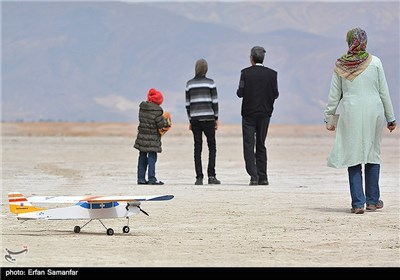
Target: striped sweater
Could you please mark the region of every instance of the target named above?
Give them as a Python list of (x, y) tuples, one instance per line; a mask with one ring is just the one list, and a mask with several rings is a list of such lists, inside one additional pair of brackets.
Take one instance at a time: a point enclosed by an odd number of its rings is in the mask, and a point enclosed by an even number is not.
[(186, 89), (186, 108), (187, 114), (189, 121), (195, 120), (204, 121), (208, 120), (211, 121), (218, 120), (218, 104), (217, 91), (215, 82), (211, 79), (204, 76), (197, 76), (187, 82)]

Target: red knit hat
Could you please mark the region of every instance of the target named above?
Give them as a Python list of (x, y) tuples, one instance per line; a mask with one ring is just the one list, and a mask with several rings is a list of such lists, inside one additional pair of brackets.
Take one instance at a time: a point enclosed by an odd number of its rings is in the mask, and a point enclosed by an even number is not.
[(160, 105), (163, 103), (163, 97), (162, 93), (153, 88), (151, 88), (148, 93), (147, 98), (148, 101)]

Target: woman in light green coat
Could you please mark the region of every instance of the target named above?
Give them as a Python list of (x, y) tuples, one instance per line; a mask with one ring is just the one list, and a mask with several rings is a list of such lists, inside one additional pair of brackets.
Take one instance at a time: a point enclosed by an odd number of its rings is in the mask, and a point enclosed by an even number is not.
[[(365, 203), (367, 210), (374, 211), (383, 207), (383, 203), (380, 199), (379, 181), (380, 161), (380, 151), (383, 128), (386, 125), (390, 132), (396, 127), (396, 123), (391, 100), (382, 64), (379, 58), (366, 52), (367, 36), (365, 31), (359, 28), (354, 28), (347, 32), (346, 40), (349, 48), (347, 53), (343, 55), (336, 61), (332, 78), (327, 106), (324, 112), (327, 130), (336, 131), (335, 142), (327, 161), (328, 166), (336, 168), (348, 168), (348, 174), (352, 204), (351, 213), (363, 214)], [(340, 101), (342, 105), (342, 111), (338, 120), (337, 125), (330, 122), (338, 107)], [(365, 193), (364, 195), (362, 165), (364, 165), (364, 175)]]

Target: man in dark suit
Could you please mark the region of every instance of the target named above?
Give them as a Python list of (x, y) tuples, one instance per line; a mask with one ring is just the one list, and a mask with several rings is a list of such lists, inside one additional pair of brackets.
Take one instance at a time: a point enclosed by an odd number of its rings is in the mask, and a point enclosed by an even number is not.
[(243, 98), (241, 110), (242, 120), (242, 132), (244, 157), (246, 170), (250, 177), (250, 185), (268, 185), (267, 166), (267, 150), (265, 144), (266, 139), (271, 116), (274, 108), (274, 101), (279, 97), (277, 78), (277, 72), (263, 65), (265, 51), (264, 47), (256, 46), (251, 49), (250, 59), (252, 66), (246, 68), (241, 71), (240, 83), (236, 93), (239, 98)]

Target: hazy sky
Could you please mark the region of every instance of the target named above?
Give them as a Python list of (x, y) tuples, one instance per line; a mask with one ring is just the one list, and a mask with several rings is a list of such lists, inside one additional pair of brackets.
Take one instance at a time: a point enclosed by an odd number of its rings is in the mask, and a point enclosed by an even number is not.
[[(353, 22), (357, 20), (353, 13), (341, 17), (347, 24), (342, 24), (341, 30), (337, 31), (338, 35), (331, 34), (330, 41), (325, 39), (325, 30), (335, 30), (337, 24), (337, 16), (333, 16), (328, 23), (324, 20), (320, 30), (319, 12), (309, 14), (308, 5), (312, 8), (318, 3), (330, 3), (332, 7), (337, 5), (341, 7), (333, 10), (343, 11), (341, 3), (353, 3), (352, 8), (368, 1), (330, 0), (290, 0), (297, 7), (304, 5), (303, 17), (299, 19), (296, 14), (297, 10), (293, 10), (291, 16), (275, 26), (266, 28), (270, 32), (284, 28), (283, 34), (275, 35), (281, 40), (279, 44), (271, 42), (266, 38), (253, 37), (241, 31), (237, 31), (235, 25), (224, 24), (219, 30), (236, 30), (238, 34), (245, 34), (239, 46), (230, 48), (225, 54), (225, 60), (221, 63), (220, 56), (214, 46), (208, 50), (209, 43), (192, 51), (191, 45), (193, 41), (188, 44), (180, 38), (191, 39), (190, 19), (179, 19), (188, 23), (186, 33), (182, 32), (170, 36), (178, 38), (179, 44), (175, 45), (175, 40), (161, 36), (165, 31), (161, 25), (154, 25), (154, 31), (150, 30), (153, 36), (148, 36), (155, 42), (159, 42), (159, 37), (170, 40), (159, 48), (168, 54), (156, 67), (147, 61), (152, 54), (145, 45), (141, 43), (140, 38), (144, 38), (149, 35), (136, 33), (136, 28), (128, 29), (135, 35), (129, 36), (122, 32), (119, 24), (129, 24), (131, 21), (122, 21), (109, 15), (105, 17), (106, 12), (78, 13), (77, 17), (70, 15), (62, 19), (63, 24), (49, 25), (51, 29), (46, 29), (47, 23), (43, 24), (40, 17), (34, 19), (39, 21), (38, 28), (31, 31), (32, 35), (26, 32), (24, 25), (12, 24), (8, 27), (21, 26), (20, 29), (10, 30), (8, 38), (18, 45), (19, 40), (31, 42), (34, 49), (38, 54), (33, 57), (29, 56), (28, 48), (21, 47), (17, 56), (4, 57), (4, 53), (10, 53), (17, 54), (16, 49), (9, 47), (7, 52), (3, 52), (4, 59), (13, 69), (14, 65), (22, 66), (19, 71), (9, 71), (16, 75), (7, 77), (8, 85), (12, 85), (15, 92), (27, 92), (27, 96), (24, 100), (31, 98), (26, 86), (17, 81), (23, 77), (21, 73), (29, 73), (32, 68), (43, 67), (44, 71), (38, 71), (37, 76), (43, 78), (41, 83), (38, 78), (28, 78), (37, 89), (35, 93), (39, 96), (43, 92), (43, 100), (48, 99), (56, 105), (53, 106), (43, 106), (39, 101), (34, 106), (27, 101), (26, 110), (11, 93), (8, 103), (2, 98), (2, 104), (12, 104), (3, 107), (3, 113), (7, 107), (11, 119), (27, 119), (31, 116), (36, 119), (60, 119), (75, 118), (81, 120), (108, 120), (112, 119), (137, 121), (131, 116), (137, 116), (136, 110), (141, 97), (131, 92), (130, 88), (139, 87), (139, 92), (144, 91), (151, 86), (156, 85), (162, 88), (170, 97), (165, 104), (171, 113), (175, 114), (175, 120), (182, 116), (182, 121), (186, 121), (184, 109), (181, 105), (181, 88), (186, 82), (185, 78), (193, 71), (191, 64), (185, 62), (196, 59), (195, 54), (208, 55), (208, 60), (216, 65), (209, 73), (214, 74), (217, 81), (221, 81), (219, 86), (221, 105), (222, 119), (228, 120), (232, 122), (240, 121), (236, 112), (241, 109), (238, 100), (233, 100), (228, 94), (236, 91), (239, 68), (247, 66), (248, 60), (247, 56), (232, 58), (239, 52), (248, 53), (242, 46), (248, 43), (247, 39), (253, 42), (263, 42), (275, 52), (280, 54), (270, 58), (269, 63), (283, 73), (280, 86), (283, 93), (288, 92), (287, 96), (295, 96), (297, 111), (278, 106), (275, 114), (277, 122), (285, 123), (302, 122), (319, 122), (321, 109), (325, 102), (324, 87), (328, 87), (330, 80), (331, 62), (326, 59), (320, 62), (321, 57), (335, 59), (337, 55), (344, 51), (345, 43), (341, 32), (346, 29), (348, 21), (351, 27)], [(318, 60), (313, 59), (314, 64), (313, 69), (325, 67), (327, 75), (316, 71), (315, 75), (321, 76), (325, 79), (317, 83), (308, 83), (306, 79), (299, 79), (298, 73), (304, 73), (302, 63), (309, 60), (303, 58), (314, 54), (309, 51), (308, 40), (314, 40), (311, 42), (329, 42), (338, 46), (338, 51), (334, 51), (333, 47), (327, 43), (330, 49), (323, 48), (323, 55), (318, 55)], [(212, 4), (211, 0), (69, 0), (42, 0), (43, 3), (77, 3), (106, 3), (115, 4), (119, 3), (136, 6), (136, 3), (150, 3), (156, 5), (163, 3), (196, 3), (204, 2), (211, 7), (207, 12), (212, 12)], [(293, 51), (292, 42), (288, 47), (285, 36), (289, 36), (293, 42), (299, 42), (291, 36), (301, 32), (312, 34), (304, 43), (305, 49)], [(383, 26), (372, 30), (385, 31), (385, 20), (367, 15), (365, 11), (359, 22), (372, 24), (367, 26)], [(218, 46), (229, 46), (230, 41), (234, 43), (239, 40), (234, 37), (233, 33), (225, 38), (220, 35), (220, 31), (215, 33), (212, 38), (219, 40)], [(5, 0), (9, 3), (22, 2), (21, 9), (27, 3), (39, 3), (39, 0)], [(167, 64), (174, 66), (174, 71), (168, 71), (168, 79), (159, 69)], [(213, 0), (222, 4), (230, 2), (235, 3), (241, 2), (245, 6), (249, 5), (250, 1), (229, 0)], [(289, 0), (257, 0), (261, 3), (274, 3), (279, 6), (281, 2), (289, 4)], [(46, 96), (59, 91), (64, 93), (58, 96), (66, 99), (53, 99)], [(80, 27), (82, 22), (86, 22), (86, 18), (93, 19), (93, 24), (85, 28)], [(392, 85), (395, 96), (398, 85), (394, 74)], [(391, 60), (391, 73), (398, 73), (398, 68)], [(394, 18), (398, 20), (398, 12), (390, 10), (395, 14), (390, 13), (388, 19)], [(304, 25), (300, 28), (295, 28), (291, 31), (293, 21)], [(59, 38), (66, 41), (65, 45), (53, 45)], [(290, 66), (293, 59), (303, 62), (296, 64), (297, 70)], [(74, 102), (82, 97), (88, 106), (83, 110), (82, 102)], [(42, 16), (53, 21), (51, 10)], [(202, 22), (196, 22), (197, 32), (202, 32)], [(387, 38), (383, 35), (377, 39), (382, 38), (382, 46), (386, 46)], [(390, 37), (396, 42), (394, 47), (398, 46), (398, 34)], [(88, 73), (84, 83), (80, 84), (82, 77), (81, 73)], [(63, 106), (59, 109), (55, 107), (66, 102), (70, 102), (71, 106)], [(125, 7), (117, 5), (121, 10), (130, 8), (133, 13), (136, 7)], [(132, 45), (136, 46), (134, 51), (143, 55), (132, 55)], [(391, 58), (382, 48), (383, 58)], [(81, 96), (82, 87), (90, 93)], [(24, 59), (22, 63), (15, 63), (16, 59), (21, 61), (19, 54)], [(384, 1), (375, 1), (375, 6), (379, 6)], [(177, 50), (188, 50), (181, 54), (176, 54)], [(26, 12), (24, 18), (28, 18), (29, 10), (22, 9)], [(131, 66), (128, 61), (131, 61), (140, 66)], [(392, 29), (391, 34), (398, 33), (398, 29)], [(313, 96), (309, 98), (303, 98), (306, 93)], [(22, 32), (17, 36), (11, 36), (18, 31)], [(281, 101), (285, 101), (286, 96), (282, 94)], [(376, 41), (375, 51), (380, 47)], [(70, 75), (68, 80), (64, 79), (64, 75)], [(49, 89), (48, 80), (54, 88)], [(70, 92), (76, 92), (77, 95), (70, 96)], [(371, 32), (373, 38), (378, 31)], [(340, 38), (337, 42), (333, 40), (336, 36)], [(317, 39), (321, 34), (317, 32), (322, 32), (322, 39)], [(100, 78), (105, 85), (99, 85)], [(69, 19), (73, 24), (65, 24)], [(302, 111), (307, 107), (307, 115)], [(69, 26), (70, 30), (65, 30), (65, 26)], [(385, 1), (387, 2), (398, 3), (398, 1)], [(111, 42), (109, 38), (117, 38)], [(131, 79), (130, 75), (134, 75), (135, 79)], [(105, 18), (109, 21), (100, 22)], [(223, 8), (215, 6), (216, 10)], [(44, 35), (49, 30), (49, 36)], [(75, 81), (69, 84), (69, 79)], [(301, 80), (301, 86), (296, 83)], [(44, 46), (48, 44), (46, 48), (36, 46)], [(63, 112), (64, 107), (69, 110)], [(62, 34), (57, 37), (53, 34)], [(150, 13), (154, 9), (148, 9)], [(310, 19), (304, 18), (310, 15)], [(125, 58), (129, 53), (129, 59)], [(94, 67), (92, 63), (98, 63)], [(17, 17), (16, 22), (20, 22)], [(297, 60), (300, 56), (302, 60)]]

